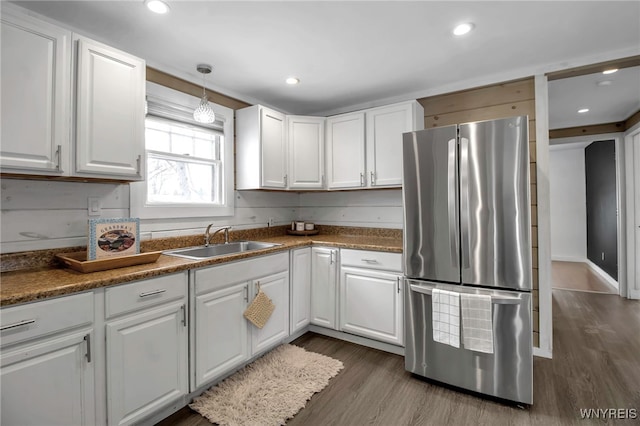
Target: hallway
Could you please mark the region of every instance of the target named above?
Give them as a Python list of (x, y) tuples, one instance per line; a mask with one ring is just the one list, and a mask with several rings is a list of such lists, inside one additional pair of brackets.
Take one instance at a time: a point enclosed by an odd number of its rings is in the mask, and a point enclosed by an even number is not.
[(558, 289), (584, 291), (613, 294), (618, 294), (618, 291), (590, 268), (585, 262), (576, 262), (552, 261), (552, 289)]

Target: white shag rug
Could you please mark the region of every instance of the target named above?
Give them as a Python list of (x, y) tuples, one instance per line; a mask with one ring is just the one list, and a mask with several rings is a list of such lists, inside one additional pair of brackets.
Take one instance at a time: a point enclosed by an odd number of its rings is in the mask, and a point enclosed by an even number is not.
[(196, 398), (189, 406), (213, 423), (225, 426), (267, 426), (284, 425), (287, 419), (291, 418), (306, 405), (313, 395), (327, 386), (330, 379), (338, 374), (343, 367), (343, 363), (330, 357), (315, 353), (293, 345), (283, 344), (245, 367)]

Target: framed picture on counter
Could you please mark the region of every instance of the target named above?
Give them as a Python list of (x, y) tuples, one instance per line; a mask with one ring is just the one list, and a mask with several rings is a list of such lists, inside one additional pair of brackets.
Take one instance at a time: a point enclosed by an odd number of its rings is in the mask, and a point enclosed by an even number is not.
[(87, 249), (87, 260), (93, 260), (114, 257), (132, 255), (140, 253), (140, 222), (139, 218), (102, 218), (100, 219), (89, 219), (89, 235)]

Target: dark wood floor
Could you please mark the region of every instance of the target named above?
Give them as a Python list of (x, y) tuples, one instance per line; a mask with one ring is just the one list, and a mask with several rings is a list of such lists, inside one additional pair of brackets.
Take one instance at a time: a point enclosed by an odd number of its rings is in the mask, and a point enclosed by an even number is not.
[[(640, 302), (623, 299), (615, 295), (564, 291), (553, 291), (554, 343), (554, 360), (534, 358), (534, 405), (525, 409), (450, 389), (418, 379), (404, 371), (403, 357), (310, 333), (296, 340), (293, 344), (342, 360), (346, 368), (322, 391), (314, 396), (305, 407), (287, 425), (492, 425), (560, 425), (613, 424), (634, 425), (640, 423)], [(639, 419), (611, 421), (581, 420), (580, 409), (636, 408)], [(163, 421), (159, 425), (208, 426), (208, 420), (186, 408)]]

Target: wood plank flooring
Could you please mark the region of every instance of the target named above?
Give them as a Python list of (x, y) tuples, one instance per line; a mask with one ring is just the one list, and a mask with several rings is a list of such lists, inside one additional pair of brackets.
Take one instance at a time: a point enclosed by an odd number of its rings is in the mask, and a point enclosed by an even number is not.
[(586, 263), (579, 262), (552, 261), (552, 288), (559, 289), (585, 291), (618, 294), (618, 291), (592, 270)]
[[(634, 425), (640, 423), (640, 302), (627, 300), (614, 295), (553, 290), (554, 360), (534, 358), (534, 405), (525, 409), (452, 389), (417, 378), (404, 371), (403, 357), (310, 333), (296, 340), (293, 344), (342, 360), (345, 368), (323, 391), (313, 396), (306, 406), (287, 425), (486, 425), (572, 425), (609, 424)], [(634, 408), (638, 410), (638, 420), (581, 420), (579, 409)], [(185, 407), (158, 425), (207, 426), (209, 421)]]

